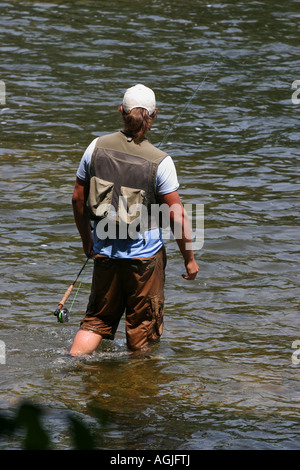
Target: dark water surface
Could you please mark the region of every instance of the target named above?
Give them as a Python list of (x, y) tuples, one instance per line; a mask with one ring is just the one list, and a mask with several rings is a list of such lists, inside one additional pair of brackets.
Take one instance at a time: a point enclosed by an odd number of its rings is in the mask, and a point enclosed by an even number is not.
[[(294, 80), (300, 80), (299, 1), (159, 1), (141, 2), (109, 0), (68, 2), (0, 1), (0, 79), (7, 92), (0, 105), (1, 243), (1, 324), (0, 339), (5, 346), (5, 363), (0, 364), (1, 384), (1, 409), (10, 414), (24, 397), (42, 404), (47, 410), (45, 425), (57, 450), (72, 447), (64, 418), (70, 410), (95, 432), (98, 449), (299, 449), (300, 362), (292, 342), (300, 340), (299, 325), (299, 154), (300, 103), (292, 97)], [(73, 221), (71, 201), (75, 175), (82, 153), (93, 138), (121, 127), (118, 106), (126, 88), (139, 81), (155, 89), (159, 111), (150, 139), (157, 144), (206, 74), (206, 80), (164, 145), (176, 163), (183, 203), (205, 204), (205, 243), (196, 255), (201, 270), (196, 281), (188, 284), (180, 278), (185, 269), (174, 241), (166, 241), (168, 255), (165, 330), (161, 342), (147, 357), (128, 357), (121, 323), (115, 342), (104, 342), (94, 356), (73, 360), (66, 355), (86, 307), (93, 265), (84, 270), (69, 324), (58, 324), (52, 312), (84, 262), (80, 239)], [(1, 438), (1, 449), (19, 449), (19, 439)], [(104, 425), (96, 417), (95, 408), (106, 417)]]

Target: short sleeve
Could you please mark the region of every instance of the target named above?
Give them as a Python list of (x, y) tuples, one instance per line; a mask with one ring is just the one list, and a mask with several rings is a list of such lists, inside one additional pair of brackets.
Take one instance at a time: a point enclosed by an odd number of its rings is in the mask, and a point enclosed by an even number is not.
[(87, 148), (84, 153), (78, 168), (76, 176), (80, 179), (84, 181), (89, 181), (90, 177), (90, 168), (92, 155), (95, 147), (96, 142), (98, 138), (95, 138)]
[(176, 169), (174, 163), (171, 157), (167, 156), (159, 165), (158, 167), (156, 181), (156, 191), (158, 195), (162, 195), (170, 193), (175, 191), (179, 188), (179, 184)]

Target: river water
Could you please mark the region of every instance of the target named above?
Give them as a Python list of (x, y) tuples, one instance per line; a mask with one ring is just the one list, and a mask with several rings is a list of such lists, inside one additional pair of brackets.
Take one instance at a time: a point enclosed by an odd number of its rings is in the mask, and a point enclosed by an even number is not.
[[(188, 451), (206, 449), (299, 449), (299, 376), (300, 366), (295, 341), (299, 341), (299, 193), (299, 129), (300, 107), (295, 80), (300, 80), (299, 1), (180, 1), (48, 1), (0, 1), (0, 85), (2, 91), (0, 109), (1, 141), (1, 210), (0, 217), (1, 251), (0, 305), (1, 309), (1, 410), (10, 416), (25, 397), (45, 407), (44, 426), (49, 430), (54, 449), (72, 449), (65, 417), (71, 412), (85, 423), (95, 436), (97, 449), (178, 449)], [(174, 240), (165, 240), (168, 255), (165, 330), (160, 343), (146, 356), (129, 357), (126, 351), (123, 319), (114, 342), (104, 341), (91, 357), (72, 359), (67, 354), (87, 304), (93, 264), (84, 269), (76, 301), (69, 300), (70, 323), (59, 324), (52, 313), (85, 260), (73, 218), (71, 200), (77, 166), (86, 147), (96, 136), (119, 129), (121, 123), (118, 108), (125, 89), (138, 81), (155, 89), (159, 113), (149, 139), (157, 145), (206, 75), (204, 82), (164, 144), (176, 164), (183, 203), (204, 205), (204, 245), (195, 252), (201, 270), (195, 282), (187, 283), (180, 276), (185, 270)], [(0, 449), (19, 449), (21, 440), (12, 436), (1, 438)]]

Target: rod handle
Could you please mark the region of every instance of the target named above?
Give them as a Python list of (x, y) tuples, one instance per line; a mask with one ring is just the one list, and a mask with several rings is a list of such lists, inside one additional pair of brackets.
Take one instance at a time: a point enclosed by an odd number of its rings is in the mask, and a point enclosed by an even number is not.
[(70, 295), (73, 289), (74, 285), (75, 284), (71, 284), (65, 293), (63, 297), (58, 306), (59, 309), (63, 307), (66, 301)]

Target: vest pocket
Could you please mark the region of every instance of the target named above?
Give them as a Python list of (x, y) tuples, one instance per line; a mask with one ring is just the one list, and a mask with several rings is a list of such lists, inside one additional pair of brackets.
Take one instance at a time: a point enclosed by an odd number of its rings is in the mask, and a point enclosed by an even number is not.
[(90, 189), (87, 204), (93, 219), (101, 219), (105, 217), (109, 214), (111, 207), (114, 185), (114, 183), (109, 182), (97, 177), (93, 176), (90, 181)]
[[(147, 208), (145, 204), (146, 194), (144, 190), (123, 186), (122, 185), (120, 189), (119, 208), (118, 206), (117, 221), (120, 223), (124, 223), (128, 225), (132, 224), (134, 221), (138, 220), (141, 225), (148, 220), (146, 216), (147, 214)], [(144, 216), (146, 218), (144, 221)]]

